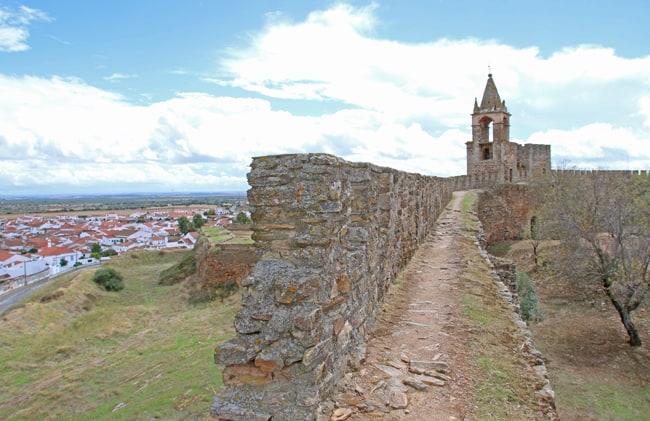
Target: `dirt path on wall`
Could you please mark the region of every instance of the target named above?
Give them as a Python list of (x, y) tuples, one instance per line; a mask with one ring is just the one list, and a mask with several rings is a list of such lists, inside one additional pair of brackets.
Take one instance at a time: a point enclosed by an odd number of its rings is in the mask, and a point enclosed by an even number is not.
[[(401, 275), (398, 285), (391, 286), (368, 343), (366, 359), (361, 367), (346, 374), (344, 381), (327, 405), (325, 420), (415, 420), (444, 421), (477, 419), (483, 415), (476, 415), (477, 359), (483, 343), (475, 338), (483, 333), (468, 323), (466, 293), (473, 288), (466, 272), (473, 267), (473, 259), (480, 256), (477, 247), (473, 247), (476, 256), (469, 256), (467, 244), (477, 233), (467, 231), (462, 215), (462, 202), (466, 192), (457, 192), (439, 219), (435, 231), (421, 246)], [(490, 416), (490, 419), (541, 419), (546, 417), (514, 415)]]
[[(468, 414), (469, 394), (466, 389), (471, 386), (458, 367), (464, 366), (463, 358), (451, 328), (456, 325), (460, 306), (459, 287), (459, 265), (463, 260), (459, 250), (454, 245), (455, 237), (462, 235), (461, 205), (464, 191), (456, 194), (439, 219), (434, 233), (419, 249), (403, 273), (400, 285), (390, 290), (367, 346), (367, 357), (364, 365), (358, 372), (348, 375), (349, 381), (344, 390), (335, 399), (342, 408), (354, 408), (350, 420), (392, 420), (401, 419), (450, 421), (450, 417)], [(392, 408), (387, 383), (392, 377), (384, 366), (404, 372), (408, 361), (433, 361), (434, 359), (454, 367), (453, 380), (444, 386), (432, 388), (429, 393), (408, 393), (408, 389), (398, 386), (409, 400), (406, 408)], [(403, 397), (393, 393), (394, 406), (401, 406), (397, 399)], [(385, 413), (387, 405), (391, 410)]]

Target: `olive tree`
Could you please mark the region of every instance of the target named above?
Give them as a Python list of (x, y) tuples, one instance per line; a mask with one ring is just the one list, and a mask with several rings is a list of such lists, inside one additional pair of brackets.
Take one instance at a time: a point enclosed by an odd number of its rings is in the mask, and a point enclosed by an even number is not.
[(182, 216), (177, 219), (178, 227), (182, 234), (187, 234), (187, 233), (195, 230), (193, 223), (186, 217), (188, 216)]
[(241, 211), (242, 212), (239, 212), (235, 219), (235, 223), (238, 224), (248, 224), (252, 223), (252, 221), (245, 212)]
[(629, 337), (631, 346), (641, 346), (642, 342), (637, 328), (632, 321), (632, 312), (637, 309), (650, 289), (650, 205), (649, 201), (650, 178), (645, 176), (633, 176), (598, 171), (584, 173), (566, 170), (557, 172), (549, 186), (541, 214), (545, 220), (544, 227), (546, 234), (561, 241), (562, 252), (555, 263), (564, 270), (564, 274), (578, 281), (589, 280), (598, 282), (617, 311)]
[(197, 213), (193, 215), (192, 222), (193, 226), (197, 229), (200, 229), (205, 223), (205, 219), (198, 213)]

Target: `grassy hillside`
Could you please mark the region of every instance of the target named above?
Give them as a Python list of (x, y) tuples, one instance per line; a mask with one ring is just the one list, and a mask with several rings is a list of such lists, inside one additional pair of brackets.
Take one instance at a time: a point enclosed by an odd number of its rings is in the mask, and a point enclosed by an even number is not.
[(125, 255), (108, 263), (124, 276), (125, 289), (117, 293), (103, 291), (91, 281), (92, 270), (78, 272), (58, 279), (42, 289), (21, 307), (6, 313), (0, 322), (0, 364), (3, 373), (0, 385), (0, 418), (13, 420), (54, 419), (79, 420), (97, 419), (124, 420), (155, 420), (206, 419), (213, 393), (221, 387), (221, 371), (213, 362), (213, 347), (233, 336), (232, 320), (239, 307), (236, 297), (225, 303), (219, 301), (195, 305), (188, 304), (181, 295), (182, 284), (167, 286), (158, 285), (159, 272), (180, 261), (183, 252), (145, 252)]

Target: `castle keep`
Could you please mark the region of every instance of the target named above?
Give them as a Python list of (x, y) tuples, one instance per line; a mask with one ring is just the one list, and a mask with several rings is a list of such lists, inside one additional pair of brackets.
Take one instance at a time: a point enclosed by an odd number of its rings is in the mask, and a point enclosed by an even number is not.
[(467, 153), (467, 175), (488, 179), (497, 183), (502, 183), (526, 181), (542, 176), (550, 171), (551, 157), (550, 145), (529, 144), (521, 145), (510, 141), (510, 114), (505, 104), (505, 100), (501, 100), (491, 73), (489, 75), (480, 105), (475, 98), (472, 116), (472, 140), (466, 143)]

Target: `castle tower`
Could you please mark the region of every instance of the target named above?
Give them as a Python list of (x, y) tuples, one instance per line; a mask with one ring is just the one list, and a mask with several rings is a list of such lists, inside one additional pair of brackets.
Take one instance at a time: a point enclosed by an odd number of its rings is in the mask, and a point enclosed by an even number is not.
[(551, 154), (550, 145), (540, 145), (532, 144), (520, 145), (510, 141), (510, 115), (504, 101), (500, 97), (491, 73), (488, 78), (480, 105), (475, 97), (472, 118), (472, 140), (466, 143), (467, 157), (467, 174), (471, 177), (473, 186), (484, 186), (506, 182), (522, 182), (543, 176), (550, 170), (551, 160)]
[[(498, 92), (491, 73), (488, 78), (481, 102), (479, 107), (475, 98), (474, 108), (472, 116), (473, 141), (478, 141), (478, 143), (491, 143), (495, 141), (509, 141), (509, 119), (511, 115), (508, 111), (504, 101), (502, 101)], [(492, 136), (490, 136), (490, 125), (492, 125)]]
[(510, 119), (511, 115), (508, 111), (504, 101), (500, 97), (491, 73), (488, 78), (480, 105), (480, 107), (476, 98), (472, 115), (472, 141), (466, 143), (467, 149), (467, 175), (480, 175), (492, 179), (496, 182), (513, 181), (512, 168), (516, 167), (516, 146), (510, 144)]

